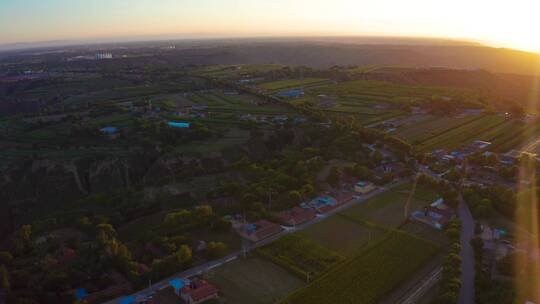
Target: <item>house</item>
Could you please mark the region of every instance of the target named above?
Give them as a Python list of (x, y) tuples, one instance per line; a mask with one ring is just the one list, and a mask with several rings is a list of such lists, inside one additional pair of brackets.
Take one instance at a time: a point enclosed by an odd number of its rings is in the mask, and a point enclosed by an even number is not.
[(284, 229), (280, 225), (270, 222), (266, 220), (261, 220), (255, 223), (243, 225), (239, 228), (239, 232), (241, 236), (253, 242), (257, 242), (279, 233)]
[(116, 127), (111, 126), (107, 126), (100, 129), (101, 134), (102, 133), (108, 135), (116, 134), (118, 132), (118, 128)]
[(69, 263), (74, 260), (77, 256), (76, 252), (72, 249), (64, 246), (61, 246), (61, 247), (57, 253), (56, 258), (59, 266), (60, 265), (64, 265)]
[(341, 205), (348, 202), (354, 198), (354, 196), (352, 192), (344, 191), (339, 191), (341, 192), (334, 193), (332, 194), (335, 198), (339, 206), (340, 205)]
[(333, 209), (338, 206), (338, 202), (333, 197), (329, 196), (320, 196), (316, 198), (307, 203), (306, 205), (314, 209), (318, 212), (321, 213), (325, 213)]
[(313, 209), (309, 208), (294, 207), (290, 210), (281, 212), (277, 215), (283, 225), (289, 226), (293, 226), (301, 224), (311, 220), (316, 217), (316, 213)]
[(374, 190), (375, 189), (375, 185), (373, 183), (366, 181), (358, 181), (354, 186), (354, 191), (361, 194), (366, 194)]
[(218, 298), (218, 289), (214, 286), (205, 280), (193, 280), (190, 284), (185, 286), (180, 289), (180, 298), (188, 304), (198, 304), (209, 300)]
[(423, 211), (416, 211), (411, 215), (412, 219), (422, 222), (439, 230), (446, 226), (455, 216), (455, 211), (449, 207), (445, 204), (443, 199), (441, 198), (432, 203), (431, 205), (425, 207)]
[(396, 177), (406, 176), (406, 167), (403, 163), (397, 162), (393, 162), (391, 163), (387, 163), (377, 167), (375, 169), (376, 172), (382, 174), (392, 174)]
[(277, 123), (284, 123), (288, 120), (288, 116), (284, 114), (282, 115), (278, 115), (273, 117), (273, 121)]
[(491, 146), (492, 143), (490, 142), (479, 140), (475, 140), (472, 145), (472, 146), (478, 150), (482, 150), (490, 146)]
[(192, 105), (191, 108), (191, 110), (196, 111), (203, 111), (208, 109), (208, 106), (206, 105)]

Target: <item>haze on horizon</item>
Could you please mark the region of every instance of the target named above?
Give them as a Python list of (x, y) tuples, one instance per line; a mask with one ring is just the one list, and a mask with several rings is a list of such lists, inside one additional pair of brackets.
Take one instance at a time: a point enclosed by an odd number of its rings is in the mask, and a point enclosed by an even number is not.
[(498, 0), (459, 0), (448, 2), (425, 0), (382, 0), (378, 1), (352, 0), (276, 0), (272, 1), (252, 0), (159, 0), (50, 0), (46, 1), (34, 0), (12, 1), (0, 1), (0, 44), (61, 40), (111, 40), (117, 38), (163, 36), (190, 37), (194, 38), (207, 37), (317, 36), (350, 35), (427, 37), (478, 41), (485, 44), (536, 52), (540, 53), (540, 19), (536, 15), (540, 9), (540, 3), (534, 0), (516, 0), (511, 2)]

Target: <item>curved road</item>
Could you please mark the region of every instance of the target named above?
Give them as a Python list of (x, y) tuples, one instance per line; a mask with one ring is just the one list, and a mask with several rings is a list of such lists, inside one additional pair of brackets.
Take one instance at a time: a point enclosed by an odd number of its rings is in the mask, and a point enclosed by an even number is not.
[(470, 242), (474, 235), (474, 220), (468, 207), (460, 194), (458, 209), (458, 215), (461, 220), (462, 225), (460, 238), (461, 248), (460, 255), (462, 259), (461, 274), (462, 285), (458, 299), (458, 304), (473, 304), (475, 291), (474, 288), (474, 275), (475, 271), (474, 266), (475, 259), (474, 258), (474, 252)]

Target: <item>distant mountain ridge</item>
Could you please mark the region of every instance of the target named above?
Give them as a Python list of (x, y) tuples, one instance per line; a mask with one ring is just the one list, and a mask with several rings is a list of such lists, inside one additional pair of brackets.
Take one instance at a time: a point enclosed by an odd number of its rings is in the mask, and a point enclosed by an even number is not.
[[(127, 48), (142, 49), (173, 45), (177, 46), (175, 51), (169, 53), (168, 58), (180, 64), (224, 64), (277, 63), (289, 65), (303, 65), (319, 68), (326, 68), (336, 65), (399, 65), (421, 67), (432, 67), (436, 66), (465, 69), (484, 69), (492, 72), (531, 75), (540, 73), (540, 54), (509, 49), (484, 46), (475, 42), (439, 39), (395, 37), (288, 37), (281, 38), (194, 39), (105, 43), (86, 45), (80, 44), (61, 48), (65, 50), (81, 48), (110, 49)], [(35, 53), (38, 49), (34, 48), (30, 50), (11, 50), (0, 53), (0, 57)], [(60, 49), (59, 46), (49, 46), (40, 50)]]

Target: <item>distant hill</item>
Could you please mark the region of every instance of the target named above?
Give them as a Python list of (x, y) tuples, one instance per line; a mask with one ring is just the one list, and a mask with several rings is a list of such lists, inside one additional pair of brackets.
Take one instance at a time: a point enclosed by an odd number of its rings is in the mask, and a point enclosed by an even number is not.
[(494, 72), (532, 75), (540, 71), (540, 55), (533, 53), (501, 48), (496, 48), (472, 45), (404, 45), (382, 44), (350, 44), (323, 42), (260, 42), (262, 43), (243, 44), (211, 47), (203, 49), (188, 49), (179, 51), (178, 54), (194, 60), (199, 54), (201, 62), (216, 63), (275, 63), (291, 65), (305, 65), (320, 68), (326, 68), (336, 65), (400, 65), (422, 67), (431, 67), (435, 66), (466, 69), (483, 69)]
[(509, 101), (518, 103), (524, 106), (536, 105), (537, 109), (540, 102), (538, 94), (534, 94), (540, 87), (540, 77), (512, 74), (498, 73), (494, 73), (483, 70), (469, 70), (437, 68), (424, 69), (397, 67), (373, 67), (364, 72), (360, 68), (356, 75), (366, 79), (386, 81), (409, 85), (421, 85), (466, 88), (473, 89), (478, 92), (490, 97), (492, 103), (507, 104)]

